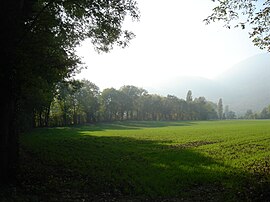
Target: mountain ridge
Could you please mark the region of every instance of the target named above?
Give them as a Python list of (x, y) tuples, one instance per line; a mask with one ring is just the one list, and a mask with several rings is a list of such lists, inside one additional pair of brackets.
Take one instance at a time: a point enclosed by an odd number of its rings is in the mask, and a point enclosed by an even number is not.
[(208, 100), (214, 102), (218, 102), (219, 97), (223, 99), (224, 106), (229, 105), (230, 109), (234, 111), (239, 115), (243, 115), (249, 108), (255, 112), (260, 112), (262, 109), (270, 104), (270, 54), (268, 53), (252, 56), (238, 63), (222, 74), (215, 79), (208, 79), (200, 77), (177, 77), (166, 82), (161, 83), (154, 88), (148, 88), (149, 92), (164, 95), (171, 94), (183, 99), (185, 99), (187, 91), (191, 90), (194, 98), (197, 97), (203, 96)]

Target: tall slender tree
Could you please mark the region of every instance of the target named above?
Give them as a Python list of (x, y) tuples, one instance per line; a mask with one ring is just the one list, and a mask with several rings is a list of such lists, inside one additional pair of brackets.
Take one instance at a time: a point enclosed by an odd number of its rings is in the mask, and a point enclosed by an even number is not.
[(186, 100), (188, 102), (192, 102), (193, 100), (192, 96), (192, 92), (190, 89), (187, 93)]
[(218, 117), (219, 119), (223, 119), (223, 105), (221, 97), (218, 102), (217, 109), (218, 113)]

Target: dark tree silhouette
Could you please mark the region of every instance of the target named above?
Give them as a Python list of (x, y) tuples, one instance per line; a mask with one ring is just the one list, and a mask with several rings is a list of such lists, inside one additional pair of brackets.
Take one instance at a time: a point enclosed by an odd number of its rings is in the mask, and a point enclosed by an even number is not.
[[(0, 33), (1, 39), (1, 68), (0, 81), (1, 91), (0, 112), (2, 116), (2, 120), (0, 123), (1, 132), (0, 141), (0, 181), (4, 183), (15, 179), (15, 171), (17, 167), (18, 147), (18, 135), (21, 129), (26, 125), (30, 125), (35, 111), (42, 112), (44, 106), (49, 106), (52, 99), (56, 83), (72, 75), (75, 70), (79, 68), (79, 60), (74, 53), (74, 49), (80, 42), (86, 38), (90, 38), (98, 51), (109, 51), (115, 45), (119, 45), (125, 47), (134, 36), (133, 33), (122, 29), (122, 25), (124, 18), (128, 15), (135, 19), (139, 18), (137, 3), (133, 0), (125, 0), (121, 1), (111, 0), (99, 0), (95, 1), (91, 0), (61, 0), (57, 1), (51, 0), (11, 0), (1, 2), (0, 12), (1, 24), (2, 28)], [(43, 97), (47, 101), (42, 103)]]
[(217, 6), (213, 9), (213, 13), (204, 20), (208, 25), (210, 22), (221, 21), (225, 21), (225, 27), (229, 28), (234, 27), (239, 27), (243, 29), (248, 25), (252, 27), (252, 29), (249, 33), (254, 45), (258, 46), (259, 48), (268, 50), (270, 53), (270, 0), (256, 1), (258, 0), (251, 0), (235, 1), (237, 0), (229, 1), (223, 1), (217, 0)]

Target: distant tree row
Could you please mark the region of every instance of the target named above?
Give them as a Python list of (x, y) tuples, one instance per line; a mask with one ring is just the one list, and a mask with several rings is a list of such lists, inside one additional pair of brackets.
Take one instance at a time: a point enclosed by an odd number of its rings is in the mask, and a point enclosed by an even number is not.
[(245, 115), (239, 118), (248, 119), (270, 119), (270, 105), (268, 106), (264, 108), (263, 108), (261, 112), (253, 112), (251, 109), (247, 110), (245, 114), (243, 114)]
[(144, 89), (129, 85), (123, 86), (118, 90), (114, 88), (109, 88), (105, 89), (101, 92), (98, 86), (87, 80), (78, 81), (78, 80), (60, 82), (56, 85), (52, 99), (47, 99), (47, 104), (43, 105), (43, 107), (38, 107), (34, 110), (33, 119), (33, 123), (35, 127), (54, 126), (62, 126), (76, 124), (90, 123), (102, 121), (142, 120), (151, 120), (158, 121), (162, 120), (166, 121), (189, 120), (205, 120), (216, 119), (235, 118), (235, 115), (226, 108), (224, 114), (223, 111), (222, 99), (221, 98), (217, 104), (206, 100), (205, 96), (193, 99), (191, 91), (188, 91), (186, 100), (177, 97), (172, 95), (167, 95), (166, 97), (154, 94), (150, 94)]

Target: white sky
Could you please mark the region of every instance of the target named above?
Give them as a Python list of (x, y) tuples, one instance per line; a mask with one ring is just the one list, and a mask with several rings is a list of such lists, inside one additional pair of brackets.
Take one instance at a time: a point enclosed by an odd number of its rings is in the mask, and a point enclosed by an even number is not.
[(136, 33), (136, 38), (131, 41), (130, 46), (124, 49), (116, 47), (109, 53), (105, 53), (99, 54), (94, 51), (92, 46), (89, 41), (84, 42), (78, 50), (78, 55), (83, 56), (83, 61), (88, 68), (75, 77), (81, 79), (85, 78), (94, 83), (102, 89), (112, 87), (118, 88), (124, 85), (133, 85), (145, 88), (153, 86), (157, 83), (184, 76), (198, 76), (212, 79), (242, 60), (259, 53), (265, 52), (254, 46), (249, 38), (247, 30), (233, 29), (229, 30), (223, 27), (223, 24), (217, 23), (207, 25), (202, 21), (210, 14), (214, 4), (211, 0), (170, 0), (166, 1), (158, 0), (137, 0), (141, 14), (140, 22), (127, 22), (124, 27)]

